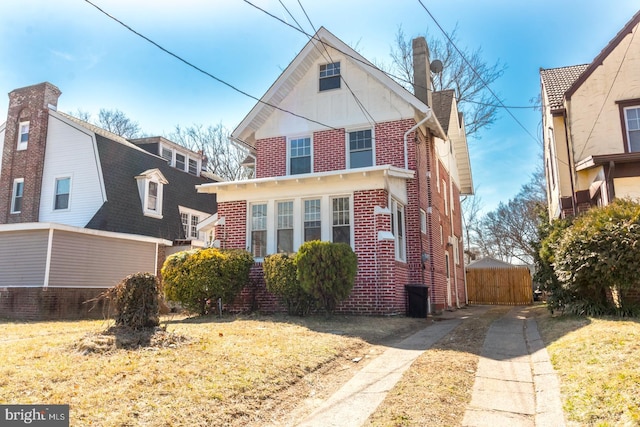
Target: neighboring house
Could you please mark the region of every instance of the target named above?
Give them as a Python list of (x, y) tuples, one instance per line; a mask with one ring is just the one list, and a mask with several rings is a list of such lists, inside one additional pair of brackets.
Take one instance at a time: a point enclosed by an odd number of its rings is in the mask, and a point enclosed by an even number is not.
[(592, 206), (607, 205), (615, 198), (640, 198), (640, 37), (638, 33), (640, 18), (639, 11), (590, 64), (540, 70), (543, 112), (544, 155), (548, 203), (550, 219), (576, 215)]
[(404, 313), (406, 308), (405, 285), (428, 285), (431, 305), (435, 310), (464, 305), (466, 301), (464, 278), (460, 194), (472, 194), (471, 172), (463, 122), (452, 90), (432, 94), (427, 45), (423, 38), (414, 41), (415, 95), (410, 93), (327, 30), (321, 28), (233, 132), (232, 139), (249, 151), (255, 170), (255, 179), (200, 185), (197, 191), (217, 194), (219, 220), (214, 226), (220, 247), (248, 249), (256, 258), (253, 286), (245, 290), (241, 304), (257, 306), (263, 310), (277, 309), (274, 298), (265, 291), (261, 270), (262, 257), (279, 252), (295, 252), (304, 241), (318, 240), (349, 243), (357, 254), (359, 265), (355, 285), (350, 298), (337, 309), (343, 312), (370, 314)]
[(15, 90), (10, 93), (7, 121), (0, 128), (0, 147), (2, 151), (0, 174), (0, 317), (72, 317), (86, 314), (88, 305), (82, 303), (114, 285), (126, 275), (140, 271), (156, 273), (170, 247), (175, 244), (204, 245), (205, 237), (196, 230), (198, 223), (215, 213), (215, 196), (196, 193), (195, 186), (214, 181), (202, 175), (203, 157), (161, 138), (146, 138), (132, 142), (56, 110), (60, 90), (48, 82)]

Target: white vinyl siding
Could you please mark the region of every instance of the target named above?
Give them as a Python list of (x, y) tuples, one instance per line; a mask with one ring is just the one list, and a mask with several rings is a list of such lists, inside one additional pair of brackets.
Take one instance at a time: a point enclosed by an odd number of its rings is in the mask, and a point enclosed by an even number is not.
[[(98, 163), (98, 155), (97, 148), (91, 134), (80, 130), (60, 119), (53, 112), (49, 118), (47, 140), (45, 155), (39, 213), (40, 222), (54, 222), (73, 226), (84, 227), (91, 219), (106, 200), (100, 167)], [(56, 179), (62, 177), (71, 177), (71, 183), (70, 204), (68, 209), (62, 210), (55, 210), (55, 201)]]

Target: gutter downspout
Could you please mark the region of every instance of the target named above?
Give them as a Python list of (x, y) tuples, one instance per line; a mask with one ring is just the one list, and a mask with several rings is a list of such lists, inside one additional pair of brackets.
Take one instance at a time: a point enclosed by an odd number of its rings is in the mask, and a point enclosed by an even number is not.
[(425, 117), (421, 120), (415, 125), (405, 132), (403, 137), (404, 143), (404, 161), (405, 165), (404, 168), (408, 170), (408, 135), (417, 129), (422, 125), (429, 119), (431, 118), (432, 114), (432, 110), (429, 108), (426, 113)]
[[(577, 200), (575, 192), (574, 181), (574, 165), (571, 154), (571, 150), (570, 145), (568, 128), (569, 128), (567, 109), (565, 108), (563, 113), (564, 123), (565, 136), (569, 167), (570, 180), (571, 188), (572, 206), (573, 210), (573, 217), (577, 216)], [(559, 184), (559, 176), (558, 178), (558, 186)], [(554, 145), (555, 143), (555, 137), (554, 139)], [(558, 147), (554, 147), (555, 150)]]

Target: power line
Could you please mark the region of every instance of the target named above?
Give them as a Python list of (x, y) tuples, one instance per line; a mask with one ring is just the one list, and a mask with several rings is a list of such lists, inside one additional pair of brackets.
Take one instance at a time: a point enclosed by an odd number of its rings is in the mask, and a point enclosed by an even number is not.
[(494, 97), (498, 101), (499, 105), (507, 111), (507, 112), (516, 122), (534, 141), (539, 142), (531, 133), (515, 116), (504, 104), (500, 98), (493, 91), (482, 77), (473, 66), (467, 59), (453, 41), (426, 6), (424, 4), (422, 0), (417, 0), (431, 18), (444, 35), (449, 42), (451, 44), (461, 57), (485, 87)]
[[(426, 88), (424, 86), (418, 85), (411, 81), (383, 70), (368, 61), (359, 58), (347, 52), (341, 50), (334, 46), (330, 46), (336, 51), (350, 58), (382, 73), (395, 80), (422, 88)], [(324, 45), (326, 44), (323, 40), (316, 35), (309, 34), (301, 28), (299, 28), (291, 24), (248, 0), (243, 0), (244, 2), (267, 15), (274, 19), (291, 28)], [(502, 103), (500, 104), (495, 104), (480, 102), (479, 101), (465, 100), (464, 102), (475, 104), (508, 109), (533, 109), (538, 108), (535, 106), (507, 106)]]
[(107, 12), (89, 0), (83, 0), (108, 17), (124, 27), (131, 32), (145, 40), (164, 52), (190, 67), (241, 94), (258, 102), (288, 114), (333, 130), (341, 130), (316, 120), (301, 115), (267, 102), (248, 93), (225, 81), (197, 66), (162, 46), (134, 29), (117, 18)]

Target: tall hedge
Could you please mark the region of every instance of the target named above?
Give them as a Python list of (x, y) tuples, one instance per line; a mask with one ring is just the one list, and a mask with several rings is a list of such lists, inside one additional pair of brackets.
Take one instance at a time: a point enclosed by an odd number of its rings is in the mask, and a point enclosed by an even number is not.
[(268, 256), (264, 258), (263, 267), (265, 282), (267, 290), (277, 296), (286, 307), (289, 314), (301, 316), (307, 315), (313, 307), (314, 303), (314, 298), (307, 292), (302, 287), (297, 278), (297, 267), (295, 258), (286, 254), (279, 253)]
[(357, 257), (349, 245), (344, 243), (334, 243), (316, 240), (303, 243), (296, 255), (297, 277), (303, 289), (315, 298), (327, 313), (333, 313), (337, 305), (349, 296), (353, 287), (357, 270)]
[(220, 298), (225, 303), (231, 303), (249, 280), (249, 274), (254, 261), (252, 255), (246, 251), (240, 250), (233, 250), (223, 251), (213, 248), (195, 250), (179, 252), (167, 257), (161, 271), (163, 278), (163, 289), (167, 299), (179, 302), (187, 309), (202, 314), (207, 314), (208, 306)]
[[(640, 204), (627, 200), (617, 200), (605, 207), (592, 209), (576, 219), (571, 227), (567, 229), (560, 241), (556, 252), (554, 268), (559, 279), (567, 289), (573, 293), (578, 301), (586, 302), (595, 312), (586, 314), (596, 314), (600, 311), (605, 312), (612, 308), (607, 296), (608, 291), (621, 295), (631, 289), (639, 289), (640, 283)], [(624, 308), (626, 303), (622, 298), (616, 308)]]

